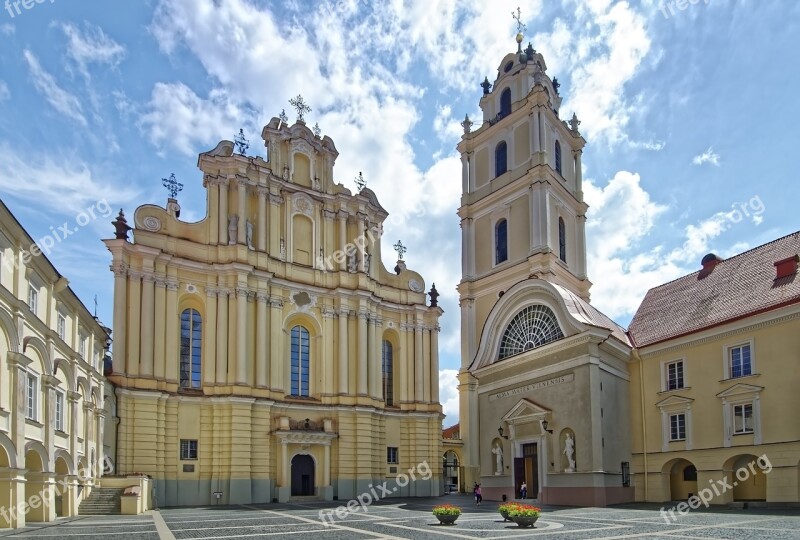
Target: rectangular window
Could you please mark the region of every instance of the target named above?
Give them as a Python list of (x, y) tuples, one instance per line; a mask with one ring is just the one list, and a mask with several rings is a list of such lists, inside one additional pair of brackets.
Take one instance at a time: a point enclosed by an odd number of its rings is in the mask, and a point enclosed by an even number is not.
[(30, 310), (35, 314), (37, 313), (38, 301), (38, 289), (31, 284), (29, 284), (28, 295), (28, 305)]
[(670, 415), (670, 440), (672, 441), (685, 440), (686, 436), (686, 418), (685, 414), (682, 413), (678, 414)]
[(399, 464), (398, 453), (398, 447), (387, 447), (387, 464)]
[(59, 313), (57, 316), (57, 333), (59, 337), (62, 341), (65, 340), (66, 334), (66, 317)]
[(56, 392), (55, 395), (55, 430), (63, 432), (64, 431), (64, 394), (61, 392)]
[(198, 460), (198, 441), (194, 440), (180, 439), (180, 460)]
[(78, 352), (81, 358), (85, 359), (86, 355), (87, 337), (82, 335), (79, 338), (79, 348)]
[(33, 375), (29, 374), (27, 377), (26, 396), (26, 417), (32, 420), (37, 420), (38, 399), (37, 384), (37, 378)]
[(684, 370), (683, 361), (677, 361), (667, 364), (666, 369), (666, 390), (675, 390), (684, 388)]
[(753, 416), (753, 408), (752, 404), (741, 404), (739, 405), (734, 405), (733, 409), (734, 413), (734, 433), (737, 434), (751, 433), (754, 431)]
[(745, 344), (739, 346), (733, 347), (729, 349), (729, 368), (730, 378), (735, 378), (747, 376), (752, 374), (752, 367), (751, 350), (749, 344)]

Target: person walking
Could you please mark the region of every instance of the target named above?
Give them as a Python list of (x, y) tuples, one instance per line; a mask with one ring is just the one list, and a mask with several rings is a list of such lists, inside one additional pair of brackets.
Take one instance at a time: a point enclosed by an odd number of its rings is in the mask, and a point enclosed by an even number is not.
[(520, 498), (523, 499), (527, 499), (527, 485), (525, 481), (523, 481), (520, 488)]
[(476, 484), (475, 491), (476, 505), (480, 505), (482, 501), (482, 496), (480, 484)]

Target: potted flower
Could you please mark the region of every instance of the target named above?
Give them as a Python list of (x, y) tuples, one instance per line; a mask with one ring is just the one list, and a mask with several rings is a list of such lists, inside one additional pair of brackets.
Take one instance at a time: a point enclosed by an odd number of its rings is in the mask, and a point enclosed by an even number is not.
[(444, 504), (433, 507), (433, 516), (436, 516), (440, 523), (444, 525), (453, 525), (462, 512), (460, 507), (448, 504)]
[(520, 528), (525, 528), (533, 526), (539, 517), (541, 512), (540, 508), (530, 505), (519, 504), (508, 511), (509, 516)]
[(510, 520), (509, 511), (519, 506), (519, 503), (511, 502), (509, 503), (505, 503), (500, 505), (498, 509), (499, 512), (503, 518), (504, 522)]

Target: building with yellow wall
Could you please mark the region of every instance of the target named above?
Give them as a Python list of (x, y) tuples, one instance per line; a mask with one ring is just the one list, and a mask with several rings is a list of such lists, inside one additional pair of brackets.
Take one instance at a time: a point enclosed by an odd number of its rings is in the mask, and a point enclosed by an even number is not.
[(68, 282), (45, 257), (29, 235), (0, 200), (0, 527), (22, 527), (28, 522), (48, 522), (59, 516), (77, 516), (79, 505), (98, 482), (104, 454), (102, 445), (106, 412), (103, 407), (103, 357), (109, 335), (68, 287)]
[(649, 291), (628, 328), (636, 348), (631, 373), (631, 422), (636, 500), (655, 502), (686, 499), (699, 493), (713, 504), (762, 500), (770, 504), (800, 503), (800, 422), (795, 415), (800, 407), (800, 281), (797, 276), (800, 233), (795, 233), (725, 260), (710, 254), (703, 259), (703, 269)]
[[(118, 429), (116, 464), (119, 474), (142, 472), (153, 476), (158, 504), (259, 503), (301, 497), (347, 500), (385, 481), (400, 496), (432, 495), (440, 492), (441, 418), (438, 390), (438, 342), (440, 307), (426, 305), (425, 281), (400, 260), (393, 273), (382, 265), (381, 233), (387, 214), (369, 187), (353, 193), (334, 181), (333, 167), (338, 153), (331, 138), (315, 135), (300, 118), (293, 126), (276, 117), (262, 131), (269, 159), (241, 155), (228, 140), (198, 157), (207, 196), (206, 216), (195, 224), (179, 220), (180, 207), (173, 197), (164, 208), (147, 204), (136, 209), (130, 242), (124, 217), (117, 219), (117, 239), (104, 241), (111, 253), (115, 281), (113, 371)], [(432, 475), (395, 486), (396, 477), (424, 463), (433, 469)]]

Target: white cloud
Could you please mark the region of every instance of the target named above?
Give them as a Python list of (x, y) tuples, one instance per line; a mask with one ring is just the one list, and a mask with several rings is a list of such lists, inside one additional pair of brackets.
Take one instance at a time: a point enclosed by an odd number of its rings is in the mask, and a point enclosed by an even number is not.
[(83, 75), (88, 79), (89, 75), (88, 66), (93, 63), (101, 64), (113, 67), (117, 66), (125, 54), (125, 48), (105, 34), (100, 27), (92, 26), (87, 23), (85, 33), (70, 23), (64, 23), (60, 26), (68, 39), (67, 46), (67, 56), (75, 62)]
[(694, 165), (698, 165), (699, 166), (704, 164), (709, 163), (715, 166), (719, 166), (721, 156), (717, 153), (713, 151), (713, 147), (709, 147), (705, 152), (701, 154), (694, 157), (692, 161)]
[(43, 69), (38, 60), (29, 50), (24, 50), (23, 55), (28, 65), (33, 81), (35, 87), (56, 110), (68, 117), (76, 121), (84, 127), (88, 125), (87, 121), (83, 114), (83, 110), (80, 102), (76, 96), (68, 92), (59, 86), (54, 77)]
[(0, 33), (1, 33), (7, 36), (13, 36), (15, 33), (15, 28), (12, 24), (8, 23), (7, 23), (0, 25)]
[(0, 80), (0, 102), (6, 101), (6, 100), (10, 99), (11, 95), (10, 91), (7, 84), (4, 81)]
[(439, 373), (439, 382), (440, 400), (445, 416), (444, 425), (448, 427), (453, 425), (459, 422), (459, 407), (458, 380), (457, 378), (458, 370), (452, 369), (442, 369)]
[(463, 128), (460, 124), (463, 120), (454, 119), (452, 116), (452, 110), (450, 105), (437, 106), (437, 112), (433, 122), (433, 128), (436, 133), (438, 138), (443, 142), (448, 143), (457, 144), (463, 133)]
[(666, 146), (666, 142), (657, 140), (657, 141), (650, 140), (652, 141), (629, 141), (628, 145), (634, 149), (640, 149), (652, 151), (659, 151), (663, 150)]

